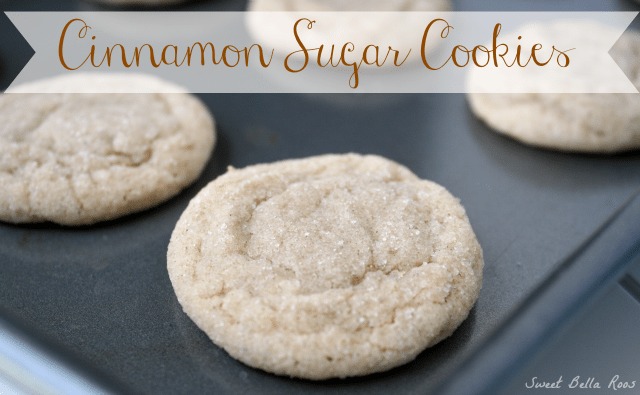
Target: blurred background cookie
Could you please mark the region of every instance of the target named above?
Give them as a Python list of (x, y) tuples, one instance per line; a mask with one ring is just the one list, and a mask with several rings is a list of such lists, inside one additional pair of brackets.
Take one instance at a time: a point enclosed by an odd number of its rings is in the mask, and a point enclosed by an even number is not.
[(249, 5), (249, 9), (253, 11), (448, 11), (451, 7), (451, 0), (400, 0), (396, 1), (380, 0), (356, 0), (352, 1), (334, 0), (250, 0)]
[(113, 6), (146, 6), (150, 7), (176, 4), (185, 2), (190, 0), (83, 0), (91, 2), (98, 3)]
[[(0, 97), (0, 171), (0, 220), (17, 223), (49, 221), (67, 225), (82, 225), (112, 219), (157, 205), (175, 195), (198, 177), (209, 157), (215, 140), (214, 122), (209, 112), (199, 100), (173, 84), (143, 75), (101, 75), (77, 74), (39, 81), (18, 87)], [(135, 90), (155, 93), (96, 93), (107, 89), (111, 92)], [(64, 91), (66, 87), (79, 93), (41, 93)]]
[[(504, 74), (489, 75), (472, 68), (469, 73), (469, 89), (468, 100), (473, 113), (496, 131), (528, 144), (556, 150), (595, 153), (609, 153), (640, 148), (640, 94), (590, 93), (535, 93), (538, 87), (543, 87), (547, 84), (555, 84), (555, 88), (573, 89), (572, 84), (582, 84), (585, 88), (592, 84), (601, 84), (600, 89), (606, 90), (607, 80), (596, 73), (607, 69), (603, 64), (605, 54), (593, 50), (592, 63), (578, 70), (580, 79), (569, 81), (558, 78), (546, 78), (532, 70), (522, 74), (523, 78), (505, 78)], [(523, 37), (552, 38), (556, 41), (560, 39), (577, 42), (586, 38), (575, 36), (589, 30), (589, 40), (597, 40), (601, 43), (615, 42), (616, 34), (609, 28), (600, 24), (568, 21), (554, 24), (535, 24), (522, 29), (517, 33)], [(636, 87), (640, 87), (640, 33), (629, 32), (624, 34), (612, 49), (611, 55)], [(477, 93), (506, 86), (508, 84), (517, 84), (533, 93)], [(595, 46), (586, 44), (581, 50), (586, 51)], [(515, 36), (504, 40), (515, 41)]]

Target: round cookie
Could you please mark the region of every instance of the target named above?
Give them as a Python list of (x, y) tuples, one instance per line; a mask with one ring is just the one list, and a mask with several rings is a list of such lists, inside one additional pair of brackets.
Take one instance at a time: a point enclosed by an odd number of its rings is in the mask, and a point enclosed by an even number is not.
[(412, 11), (416, 12), (423, 11), (448, 11), (451, 7), (451, 0), (402, 0), (398, 1), (378, 0), (353, 0), (349, 1), (339, 0), (250, 0), (249, 7), (249, 11)]
[(150, 7), (155, 6), (161, 6), (174, 4), (181, 3), (188, 0), (84, 0), (94, 2), (116, 6), (134, 6), (132, 5), (141, 6), (148, 6)]
[(69, 87), (81, 92), (99, 91), (107, 85), (111, 91), (126, 90), (137, 86), (151, 92), (184, 92), (180, 93), (7, 93), (0, 96), (0, 171), (0, 220), (17, 223), (50, 221), (66, 225), (83, 225), (112, 219), (157, 205), (175, 195), (198, 177), (209, 157), (215, 140), (214, 121), (205, 106), (196, 98), (175, 85), (148, 76), (111, 74), (105, 75), (76, 74), (36, 82), (16, 87), (12, 92), (59, 92), (60, 88)]
[[(388, 0), (356, 0), (352, 1), (336, 0), (249, 0), (248, 11), (276, 11), (290, 13), (265, 15), (249, 13), (246, 22), (247, 28), (252, 36), (271, 47), (275, 48), (277, 54), (284, 55), (299, 49), (289, 29), (281, 29), (282, 26), (293, 26), (300, 16), (295, 13), (304, 11), (337, 12), (342, 14), (333, 14), (331, 18), (322, 18), (314, 25), (312, 30), (301, 29), (303, 39), (308, 48), (315, 48), (330, 42), (342, 45), (346, 42), (352, 42), (359, 50), (373, 43), (384, 46), (391, 45), (404, 56), (419, 42), (417, 38), (424, 30), (424, 18), (397, 15), (392, 13), (401, 11), (424, 12), (449, 11), (451, 7), (451, 0), (402, 0), (389, 2)], [(354, 16), (342, 11), (375, 11), (363, 19), (354, 19)], [(313, 17), (313, 13), (305, 17)], [(275, 25), (279, 28), (269, 28)]]
[(219, 346), (244, 363), (277, 374), (317, 380), (330, 378), (364, 375), (389, 369), (414, 359), (421, 351), (449, 336), (467, 316), (481, 289), (483, 261), (482, 252), (464, 210), (457, 200), (438, 184), (420, 179), (404, 167), (380, 157), (347, 154), (322, 156), (233, 169), (209, 184), (191, 202), (176, 225), (168, 249), (168, 272), (180, 304), (192, 320)]
[[(556, 150), (592, 153), (610, 153), (640, 148), (640, 95), (601, 93), (584, 94), (534, 93), (469, 93), (467, 97), (473, 113), (496, 131), (528, 144)], [(552, 25), (536, 24), (520, 30), (519, 34), (525, 37), (564, 39), (571, 41), (573, 35), (587, 31), (598, 32), (589, 36), (598, 41), (615, 33), (605, 26), (581, 22), (566, 22)], [(611, 51), (611, 55), (635, 85), (640, 88), (640, 33), (625, 33)], [(569, 83), (561, 80), (548, 81), (536, 78), (536, 73), (527, 74), (527, 81), (495, 78), (487, 78), (471, 69), (468, 80), (470, 92), (490, 91), (497, 84), (520, 84), (524, 86), (533, 86), (552, 83), (558, 86)], [(603, 53), (594, 53), (588, 69), (581, 70), (585, 85), (598, 79), (591, 73), (602, 69), (599, 62)]]

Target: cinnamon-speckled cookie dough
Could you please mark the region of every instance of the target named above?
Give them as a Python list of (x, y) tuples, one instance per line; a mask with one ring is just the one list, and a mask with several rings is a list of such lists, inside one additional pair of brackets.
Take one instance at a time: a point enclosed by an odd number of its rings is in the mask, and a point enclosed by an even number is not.
[(389, 369), (412, 360), (424, 349), (449, 336), (467, 316), (481, 289), (483, 261), (481, 250), (463, 208), (455, 198), (439, 185), (420, 179), (404, 167), (380, 157), (348, 154), (322, 156), (233, 169), (208, 185), (193, 199), (177, 224), (168, 247), (168, 272), (179, 301), (185, 311), (210, 338), (232, 356), (249, 365), (275, 374), (314, 379), (364, 375)]
[[(470, 93), (468, 97), (471, 108), (474, 113), (496, 131), (531, 145), (565, 151), (597, 153), (609, 153), (640, 148), (640, 94), (589, 94), (521, 93)], [(589, 36), (597, 40), (605, 40), (615, 34), (610, 28), (593, 23), (565, 22), (552, 25), (537, 24), (518, 31), (522, 37), (534, 37), (544, 43), (561, 38), (571, 41), (573, 35), (580, 34), (584, 31), (598, 32)], [(611, 51), (611, 55), (635, 85), (640, 88), (640, 33), (625, 33)], [(538, 81), (533, 73), (527, 74), (527, 81), (482, 78), (471, 70), (469, 82), (471, 91), (478, 92), (489, 90), (496, 84), (524, 84), (549, 83), (549, 81)], [(596, 77), (590, 78), (589, 73), (602, 67), (600, 58), (607, 54), (595, 52), (591, 58), (593, 62), (585, 72), (584, 83), (603, 83)], [(560, 80), (552, 82), (561, 87), (565, 82)], [(580, 50), (586, 51), (588, 47)]]
[[(8, 93), (0, 96), (0, 216), (0, 220), (16, 223), (49, 221), (67, 225), (82, 225), (112, 219), (153, 206), (175, 195), (198, 177), (209, 157), (215, 140), (214, 122), (208, 111), (198, 99), (186, 93), (148, 93), (142, 94), (108, 93)], [(137, 86), (153, 91), (184, 92), (181, 88), (155, 78), (139, 75), (96, 75), (79, 74), (40, 81), (16, 88), (12, 92), (57, 92), (61, 87), (73, 85), (76, 91), (91, 92), (107, 85), (111, 91), (124, 90)]]

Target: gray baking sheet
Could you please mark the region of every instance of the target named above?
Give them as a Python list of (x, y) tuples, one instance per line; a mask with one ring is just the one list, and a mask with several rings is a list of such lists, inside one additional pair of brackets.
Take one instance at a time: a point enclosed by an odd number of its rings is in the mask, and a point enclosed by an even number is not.
[[(148, 211), (92, 227), (68, 228), (48, 224), (19, 226), (0, 223), (0, 314), (84, 368), (124, 392), (149, 393), (305, 393), (314, 394), (429, 393), (435, 386), (454, 379), (462, 362), (480, 348), (496, 328), (570, 255), (640, 189), (640, 152), (608, 156), (567, 154), (530, 148), (492, 132), (471, 115), (463, 94), (385, 95), (210, 94), (200, 96), (217, 118), (219, 138), (212, 158), (199, 181), (172, 200)], [(277, 377), (242, 365), (212, 344), (182, 311), (174, 295), (166, 270), (166, 249), (172, 229), (184, 208), (198, 190), (224, 172), (227, 165), (240, 166), (319, 154), (353, 152), (382, 155), (406, 165), (420, 176), (444, 185), (461, 200), (483, 248), (486, 262), (484, 288), (472, 313), (452, 337), (419, 355), (415, 361), (385, 373), (352, 379), (315, 382)], [(598, 10), (639, 10), (637, 4), (626, 1), (466, 1), (453, 2), (458, 10)], [(0, 88), (4, 88), (30, 56), (30, 49), (4, 16), (0, 16)], [(0, 4), (5, 10), (86, 10), (95, 6), (75, 1), (4, 1)], [(241, 1), (197, 1), (175, 9), (193, 10), (210, 9), (242, 10), (245, 4)]]

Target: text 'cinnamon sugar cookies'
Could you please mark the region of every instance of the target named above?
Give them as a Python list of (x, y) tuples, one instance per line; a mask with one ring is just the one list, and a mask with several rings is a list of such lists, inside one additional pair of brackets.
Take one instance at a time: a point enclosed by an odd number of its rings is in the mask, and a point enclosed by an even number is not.
[(234, 169), (212, 182), (193, 199), (177, 223), (168, 248), (168, 272), (180, 304), (192, 320), (219, 346), (244, 363), (276, 374), (317, 380), (330, 378), (364, 375), (389, 369), (412, 360), (423, 350), (449, 336), (467, 316), (481, 289), (483, 263), (482, 252), (463, 208), (456, 199), (441, 186), (419, 178), (403, 166), (381, 157), (347, 154), (321, 156)]
[[(102, 75), (74, 74), (32, 83), (12, 89), (13, 93), (1, 94), (0, 99), (0, 183), (0, 220), (15, 223), (42, 222), (48, 221), (68, 225), (83, 225), (112, 219), (157, 205), (175, 195), (198, 177), (210, 156), (215, 139), (214, 121), (206, 107), (196, 98), (175, 85), (148, 76), (110, 74)], [(63, 91), (71, 85), (74, 92), (124, 91), (177, 92), (182, 93), (41, 93)]]

